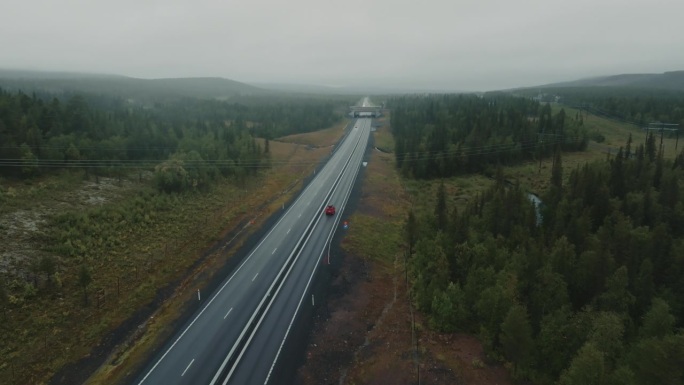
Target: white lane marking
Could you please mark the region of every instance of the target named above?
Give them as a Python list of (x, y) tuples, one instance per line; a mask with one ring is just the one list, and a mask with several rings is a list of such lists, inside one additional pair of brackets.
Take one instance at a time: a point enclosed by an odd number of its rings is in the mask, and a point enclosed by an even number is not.
[(297, 216), (300, 217), (301, 217), (301, 213)]
[(234, 308), (230, 308), (228, 312), (227, 312), (223, 318), (225, 320), (229, 314), (230, 314), (233, 309)]
[(256, 274), (252, 280), (252, 282), (255, 280), (259, 273), (256, 273)]
[(275, 248), (272, 253), (272, 255), (275, 254), (275, 253), (277, 249), (278, 248)]
[(193, 358), (186, 368), (181, 375), (181, 377), (184, 376), (184, 375), (193, 363), (195, 359)]
[(290, 229), (289, 228), (286, 234), (290, 234), (288, 233), (291, 231), (291, 227)]

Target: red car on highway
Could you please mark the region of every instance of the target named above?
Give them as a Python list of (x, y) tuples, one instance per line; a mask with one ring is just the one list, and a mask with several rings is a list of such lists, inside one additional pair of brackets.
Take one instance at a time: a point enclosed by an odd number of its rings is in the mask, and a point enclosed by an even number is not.
[(335, 213), (335, 207), (332, 205), (328, 205), (325, 210), (325, 214), (328, 215), (334, 215)]

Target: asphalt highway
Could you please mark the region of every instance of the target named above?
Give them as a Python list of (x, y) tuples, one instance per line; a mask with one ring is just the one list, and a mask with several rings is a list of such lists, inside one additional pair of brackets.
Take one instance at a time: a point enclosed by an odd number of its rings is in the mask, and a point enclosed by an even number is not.
[(315, 300), (309, 292), (314, 275), (321, 264), (327, 263), (329, 244), (335, 231), (340, 230), (343, 211), (350, 194), (363, 159), (368, 140), (367, 134), (370, 130), (371, 119), (359, 119), (357, 125), (364, 133), (361, 143), (352, 156), (350, 166), (345, 169), (339, 184), (334, 191), (330, 200), (337, 208), (337, 214), (333, 217), (319, 216), (317, 224), (311, 234), (309, 239), (289, 273), (290, 277), (284, 283), (280, 291), (274, 298), (269, 311), (265, 314), (259, 327), (253, 334), (251, 341), (234, 370), (223, 384), (278, 384), (279, 379), (272, 376), (272, 372), (290, 330), (297, 317), (299, 309), (303, 306), (315, 306)]
[(277, 357), (291, 322), (301, 304), (322, 252), (340, 216), (327, 217), (322, 211), (326, 204), (333, 204), (341, 211), (349, 194), (366, 147), (370, 130), (370, 119), (360, 119), (354, 122), (348, 134), (322, 169), (318, 170), (316, 176), (289, 207), (285, 207), (283, 215), (231, 275), (210, 295), (203, 296), (202, 305), (166, 344), (157, 357), (153, 358), (133, 384), (219, 384), (229, 381), (235, 384), (264, 383)]

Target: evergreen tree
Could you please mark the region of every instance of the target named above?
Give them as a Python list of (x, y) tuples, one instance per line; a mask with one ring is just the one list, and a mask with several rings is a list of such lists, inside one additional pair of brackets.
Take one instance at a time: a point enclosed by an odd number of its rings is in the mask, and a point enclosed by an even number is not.
[(447, 214), (446, 196), (445, 187), (443, 181), (441, 181), (438, 188), (437, 195), (437, 201), (434, 212), (437, 229), (436, 230), (446, 232), (448, 223)]
[(635, 376), (637, 380), (641, 384), (652, 384), (675, 385), (684, 383), (684, 335), (678, 334), (676, 335), (671, 335), (661, 338), (648, 338), (639, 340), (631, 352), (631, 366), (634, 370)]
[(514, 375), (523, 366), (527, 364), (533, 347), (532, 330), (528, 318), (526, 310), (523, 306), (517, 305), (513, 305), (509, 310), (501, 325), (501, 336), (500, 338), (503, 351), (507, 359), (514, 364)]
[(561, 385), (602, 385), (606, 374), (604, 356), (592, 343), (586, 343), (579, 351), (571, 362), (569, 367), (561, 376), (558, 383)]
[(627, 159), (631, 159), (632, 155), (631, 149), (632, 141), (632, 135), (630, 132), (628, 139), (625, 150), (624, 154), (624, 158)]
[(615, 312), (620, 315), (626, 315), (633, 304), (635, 300), (634, 296), (628, 291), (628, 272), (624, 265), (617, 269), (613, 275), (606, 280), (606, 291), (598, 297), (598, 305), (602, 310)]
[(622, 146), (618, 152), (618, 153), (611, 163), (611, 171), (610, 175), (609, 184), (611, 190), (611, 194), (620, 198), (624, 198), (627, 193), (625, 183), (625, 176), (623, 164), (624, 156)]
[(670, 308), (666, 301), (659, 298), (654, 298), (650, 310), (645, 315), (643, 319), (643, 323), (639, 331), (639, 335), (643, 338), (662, 338), (672, 334), (675, 323), (675, 318), (670, 312)]
[(611, 367), (617, 361), (623, 350), (623, 339), (625, 331), (625, 327), (621, 318), (618, 314), (611, 312), (599, 312), (594, 318), (591, 330), (588, 337), (588, 341), (597, 349), (603, 353), (603, 357), (606, 363), (610, 363)]

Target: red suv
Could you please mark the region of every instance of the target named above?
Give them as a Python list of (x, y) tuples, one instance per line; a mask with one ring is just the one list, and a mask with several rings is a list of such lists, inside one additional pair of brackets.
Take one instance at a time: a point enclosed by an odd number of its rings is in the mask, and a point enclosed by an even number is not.
[(335, 213), (335, 207), (332, 205), (328, 205), (325, 210), (325, 214), (328, 215), (334, 215)]

